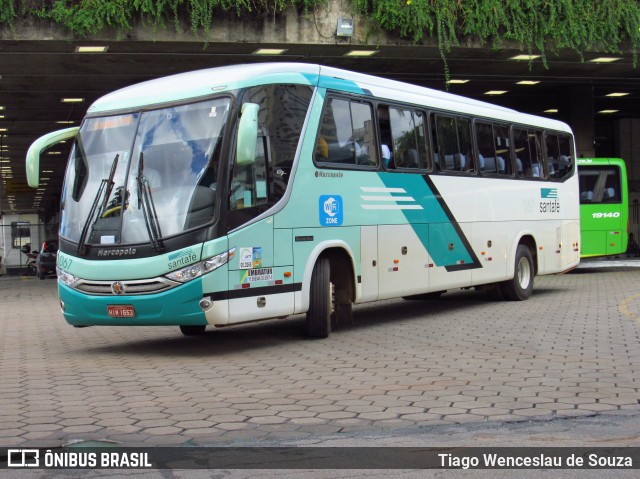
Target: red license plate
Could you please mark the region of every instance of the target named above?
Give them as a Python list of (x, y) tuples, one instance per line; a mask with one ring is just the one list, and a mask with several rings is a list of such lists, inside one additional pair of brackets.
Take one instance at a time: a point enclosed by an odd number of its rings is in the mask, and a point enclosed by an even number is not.
[(133, 305), (108, 305), (107, 307), (109, 316), (115, 318), (131, 318), (135, 317), (135, 311)]

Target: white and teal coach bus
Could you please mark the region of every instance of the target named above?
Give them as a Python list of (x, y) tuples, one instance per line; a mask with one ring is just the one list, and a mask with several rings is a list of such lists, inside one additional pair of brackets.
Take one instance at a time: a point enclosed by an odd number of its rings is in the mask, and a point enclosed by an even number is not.
[(454, 288), (477, 287), (509, 300), (524, 300), (531, 296), (535, 275), (562, 273), (579, 263), (579, 197), (572, 132), (566, 124), (430, 89), (323, 66), (294, 63), (267, 63), (223, 67), (170, 76), (127, 87), (102, 97), (90, 107), (80, 127), (53, 132), (34, 141), (27, 155), (28, 182), (35, 188), (39, 183), (39, 154), (61, 140), (74, 138), (61, 195), (58, 267), (59, 297), (64, 316), (71, 325), (177, 325), (185, 335), (204, 333), (206, 326), (218, 327), (305, 313), (309, 337), (327, 337), (334, 321), (350, 318), (352, 304), (398, 297), (430, 297)]

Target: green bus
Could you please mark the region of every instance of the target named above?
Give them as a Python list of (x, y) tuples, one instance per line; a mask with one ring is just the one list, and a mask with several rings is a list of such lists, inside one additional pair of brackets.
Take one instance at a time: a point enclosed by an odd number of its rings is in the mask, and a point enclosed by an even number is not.
[(627, 250), (628, 231), (628, 199), (626, 166), (624, 160), (617, 158), (577, 158), (579, 178), (580, 200), (581, 234), (581, 258), (622, 254)]

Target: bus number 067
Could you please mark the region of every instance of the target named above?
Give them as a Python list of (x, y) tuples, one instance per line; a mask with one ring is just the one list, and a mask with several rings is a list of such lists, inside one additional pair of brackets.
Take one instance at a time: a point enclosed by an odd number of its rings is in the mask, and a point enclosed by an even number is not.
[(619, 218), (620, 216), (620, 212), (611, 212), (605, 213), (599, 212), (601, 213), (592, 213), (592, 217), (597, 219), (602, 218)]

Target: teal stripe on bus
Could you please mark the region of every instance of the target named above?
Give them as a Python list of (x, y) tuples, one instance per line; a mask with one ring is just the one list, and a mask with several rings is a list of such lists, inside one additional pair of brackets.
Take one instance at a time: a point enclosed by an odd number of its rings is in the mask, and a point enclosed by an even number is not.
[[(482, 267), (469, 242), (444, 200), (429, 177), (415, 174), (378, 173), (386, 188), (398, 189), (399, 194), (408, 195), (415, 199), (416, 204), (422, 207), (418, 209), (401, 209), (402, 212), (427, 251), (432, 258), (436, 266), (443, 266), (449, 271), (478, 268)], [(427, 229), (414, 227), (419, 224), (427, 224), (433, 226)], [(433, 230), (431, 236), (434, 241), (429, 240), (429, 229)], [(457, 251), (456, 255), (452, 255), (451, 250)], [(399, 193), (402, 189), (406, 193)]]

